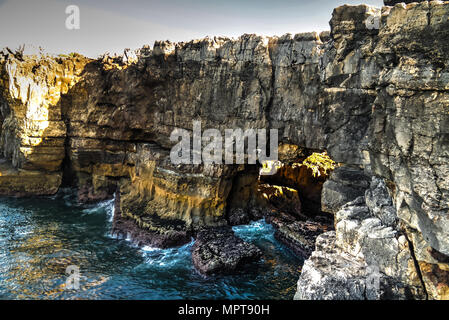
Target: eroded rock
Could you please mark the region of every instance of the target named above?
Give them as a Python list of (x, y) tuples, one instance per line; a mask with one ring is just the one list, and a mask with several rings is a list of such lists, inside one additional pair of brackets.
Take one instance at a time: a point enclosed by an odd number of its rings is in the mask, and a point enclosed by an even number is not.
[(329, 179), (323, 185), (321, 207), (322, 211), (334, 214), (340, 210), (345, 204), (354, 200), (359, 197), (364, 195), (366, 190), (369, 186), (369, 177), (361, 170), (356, 168), (340, 167), (333, 171)]
[(268, 218), (267, 221), (273, 225), (275, 229), (275, 238), (286, 245), (302, 259), (307, 259), (313, 251), (315, 247), (315, 242), (318, 236), (332, 229), (333, 228), (329, 224), (308, 220), (310, 221), (302, 221), (296, 219), (292, 216), (281, 212)]
[[(385, 190), (385, 183), (377, 177), (373, 177), (370, 188), (366, 193), (366, 197), (360, 197), (344, 206), (336, 213), (335, 222), (335, 231), (320, 236), (317, 240), (316, 248), (311, 257), (306, 261), (298, 284), (297, 299), (346, 299), (350, 300), (381, 299), (424, 299), (428, 296), (420, 275), (420, 270), (416, 268), (413, 249), (404, 235), (399, 231), (396, 225), (386, 224), (376, 215), (380, 203), (391, 204), (391, 199), (388, 193), (380, 193), (379, 190)], [(372, 199), (373, 193), (377, 193), (376, 204), (365, 199)]]
[(138, 246), (147, 246), (155, 248), (162, 248), (162, 249), (181, 246), (190, 242), (192, 238), (192, 232), (190, 232), (183, 221), (161, 220), (147, 219), (143, 220), (133, 219), (122, 213), (120, 206), (120, 192), (116, 191), (114, 205), (114, 214), (111, 232), (112, 236), (129, 240)]
[[(293, 150), (324, 150), (342, 166), (323, 187), (323, 211), (336, 214), (336, 242), (352, 255), (376, 265), (394, 287), (408, 288), (417, 299), (423, 297), (414, 276), (405, 275), (415, 269), (408, 266), (414, 256), (428, 295), (433, 299), (445, 297), (447, 262), (440, 261), (428, 252), (439, 252), (443, 256), (449, 256), (449, 155), (448, 72), (449, 6), (447, 2), (425, 1), (379, 9), (364, 5), (338, 7), (333, 12), (330, 33), (305, 33), (271, 38), (245, 34), (237, 39), (216, 37), (181, 43), (157, 42), (152, 50), (146, 46), (134, 54), (128, 51), (122, 56), (108, 56), (93, 60), (77, 55), (54, 57), (42, 55), (28, 56), (6, 49), (0, 54), (0, 150), (8, 165), (0, 180), (0, 195), (54, 194), (63, 181), (80, 189), (80, 200), (90, 201), (110, 197), (119, 186), (121, 214), (146, 231), (158, 227), (158, 220), (168, 224), (180, 221), (184, 231), (246, 221), (239, 208), (248, 213), (254, 203), (246, 167), (218, 165), (171, 165), (168, 155), (174, 143), (169, 136), (175, 127), (191, 131), (193, 119), (202, 119), (203, 128), (279, 129), (280, 145), (296, 146)], [(361, 196), (363, 201), (343, 209), (344, 204)], [(364, 174), (379, 176), (378, 182), (363, 178)], [(352, 279), (350, 275), (340, 277), (340, 283)], [(404, 296), (399, 289), (392, 296)], [(367, 234), (379, 236), (374, 241)], [(362, 297), (348, 293), (341, 296)], [(241, 189), (242, 201), (237, 197)]]
[(257, 261), (261, 258), (262, 252), (254, 245), (244, 241), (235, 235), (231, 228), (225, 227), (223, 228), (215, 228), (202, 231), (197, 234), (196, 240), (192, 250), (192, 257), (195, 268), (201, 273), (207, 275), (214, 274), (233, 273), (246, 264)]

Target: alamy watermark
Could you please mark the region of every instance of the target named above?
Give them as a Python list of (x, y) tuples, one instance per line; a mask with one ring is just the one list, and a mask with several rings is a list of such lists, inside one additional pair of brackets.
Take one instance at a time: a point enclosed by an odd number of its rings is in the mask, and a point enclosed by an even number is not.
[[(171, 162), (176, 165), (183, 164), (192, 164), (196, 165), (203, 164), (257, 164), (276, 163), (278, 160), (278, 130), (274, 129), (228, 129), (224, 129), (224, 138), (221, 131), (217, 129), (208, 129), (203, 132), (201, 126), (201, 121), (193, 121), (193, 130), (189, 131), (185, 129), (177, 128), (171, 133), (170, 140), (178, 143), (171, 149), (170, 156)], [(275, 166), (271, 166), (270, 170), (263, 171), (262, 174), (275, 174)]]
[(380, 29), (380, 16), (374, 15), (370, 15), (365, 21), (365, 25), (367, 29), (372, 30), (376, 30)]
[(68, 30), (79, 30), (80, 28), (80, 10), (78, 6), (76, 5), (70, 5), (66, 7), (65, 12), (67, 16), (65, 21), (65, 25)]
[(80, 268), (75, 265), (71, 265), (66, 268), (66, 272), (67, 276), (65, 288), (68, 290), (79, 290), (80, 286)]
[(380, 282), (382, 275), (378, 266), (370, 265), (366, 267), (366, 277), (365, 282), (367, 298), (370, 300), (379, 300), (380, 298), (381, 293), (380, 286)]

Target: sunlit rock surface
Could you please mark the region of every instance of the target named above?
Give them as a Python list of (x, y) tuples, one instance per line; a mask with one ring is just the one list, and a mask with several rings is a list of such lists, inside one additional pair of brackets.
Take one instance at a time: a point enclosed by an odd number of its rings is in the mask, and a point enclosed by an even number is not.
[(81, 56), (65, 57), (53, 57), (38, 53), (33, 55), (23, 56), (28, 50), (13, 53), (6, 49), (0, 53), (0, 86), (1, 90), (0, 103), (0, 118), (2, 125), (0, 139), (0, 147), (2, 155), (17, 172), (15, 173), (10, 170), (2, 170), (1, 193), (11, 195), (43, 195), (54, 194), (58, 189), (61, 183), (62, 173), (62, 163), (65, 156), (65, 144), (67, 133), (66, 122), (62, 111), (65, 97), (73, 87), (80, 79), (85, 66), (91, 60)]

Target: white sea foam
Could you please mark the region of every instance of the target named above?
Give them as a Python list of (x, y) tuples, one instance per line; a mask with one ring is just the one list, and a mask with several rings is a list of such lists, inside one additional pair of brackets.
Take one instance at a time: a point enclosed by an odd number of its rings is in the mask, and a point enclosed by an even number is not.
[(87, 214), (89, 215), (91, 214), (102, 213), (106, 212), (108, 219), (109, 222), (112, 222), (115, 213), (114, 204), (115, 199), (112, 199), (108, 200), (102, 201), (88, 208), (82, 210), (83, 214)]
[(181, 247), (175, 248), (163, 249), (155, 248), (147, 246), (141, 248), (142, 255), (144, 258), (146, 263), (153, 266), (158, 266), (171, 267), (177, 265), (181, 261), (185, 261), (186, 259), (190, 259), (191, 252), (191, 248), (194, 243), (193, 238), (191, 242)]
[(249, 225), (235, 226), (232, 228), (236, 235), (246, 241), (253, 241), (258, 239), (262, 239), (266, 240), (270, 242), (275, 242), (274, 235), (274, 231), (273, 227), (262, 219), (258, 221), (252, 222)]

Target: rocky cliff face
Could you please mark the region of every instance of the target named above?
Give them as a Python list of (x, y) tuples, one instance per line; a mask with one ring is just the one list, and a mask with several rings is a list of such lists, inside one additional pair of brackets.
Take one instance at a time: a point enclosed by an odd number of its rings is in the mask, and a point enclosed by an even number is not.
[(2, 123), (0, 142), (0, 147), (3, 157), (9, 161), (2, 161), (2, 173), (0, 177), (0, 193), (10, 195), (43, 195), (54, 194), (60, 186), (62, 177), (61, 167), (65, 154), (65, 145), (67, 128), (61, 111), (65, 96), (80, 78), (85, 65), (89, 60), (83, 57), (75, 57), (71, 59), (54, 58), (43, 56), (28, 57), (24, 58), (5, 49), (0, 56), (1, 73), (0, 88), (0, 119)]
[[(424, 2), (378, 9), (366, 6), (345, 6), (334, 9), (330, 33), (311, 33), (269, 38), (246, 34), (238, 39), (217, 38), (181, 43), (157, 42), (152, 50), (144, 46), (133, 58), (128, 51), (122, 56), (92, 60), (77, 56), (64, 57), (26, 56), (6, 51), (0, 56), (1, 149), (4, 159), (1, 164), (0, 193), (8, 195), (42, 195), (55, 193), (62, 183), (77, 187), (80, 201), (94, 201), (110, 197), (117, 192), (117, 206), (121, 215), (115, 226), (118, 233), (132, 225), (141, 240), (142, 232), (155, 236), (146, 242), (163, 246), (183, 243), (199, 229), (237, 223), (262, 216), (269, 205), (261, 193), (257, 175), (257, 165), (173, 165), (168, 155), (174, 143), (168, 138), (175, 127), (192, 131), (193, 120), (202, 120), (202, 128), (279, 129), (279, 154), (284, 166), (275, 180), (300, 195), (291, 197), (287, 220), (272, 215), (281, 237), (304, 244), (301, 251), (310, 253), (310, 245), (319, 233), (309, 211), (297, 214), (298, 203), (321, 201), (322, 211), (335, 215), (335, 230), (318, 237), (314, 254), (306, 261), (298, 286), (297, 298), (308, 299), (343, 298), (352, 299), (390, 298), (449, 298), (449, 215), (448, 154), (449, 138), (448, 74), (449, 3)], [(317, 181), (307, 198), (307, 173), (290, 170), (290, 164), (304, 158), (311, 152), (325, 150), (340, 166), (327, 182)], [(275, 192), (266, 196), (273, 201), (277, 196)], [(322, 187), (322, 197), (315, 197)]]
[[(377, 94), (372, 109), (367, 148), (369, 159), (364, 165), (364, 174), (382, 176), (383, 182), (374, 179), (367, 187), (365, 177), (356, 178), (357, 183), (348, 183), (347, 177), (355, 175), (343, 167), (337, 170), (324, 186), (322, 204), (324, 210), (336, 213), (336, 232), (327, 234), (317, 240), (317, 248), (305, 265), (298, 286), (297, 298), (302, 299), (338, 298), (361, 299), (414, 297), (418, 298), (447, 299), (448, 286), (447, 243), (447, 185), (446, 181), (447, 159), (446, 149), (448, 142), (445, 137), (447, 124), (447, 60), (446, 56), (447, 23), (448, 5), (441, 2), (424, 2), (406, 5), (400, 4), (382, 9), (379, 32), (366, 61), (372, 61), (371, 68), (365, 67), (361, 75), (377, 74), (373, 86)], [(344, 202), (356, 200), (341, 207)], [(358, 53), (361, 48), (357, 48), (353, 52)], [(374, 278), (378, 284), (370, 283)], [(336, 10), (334, 19), (339, 15)]]

